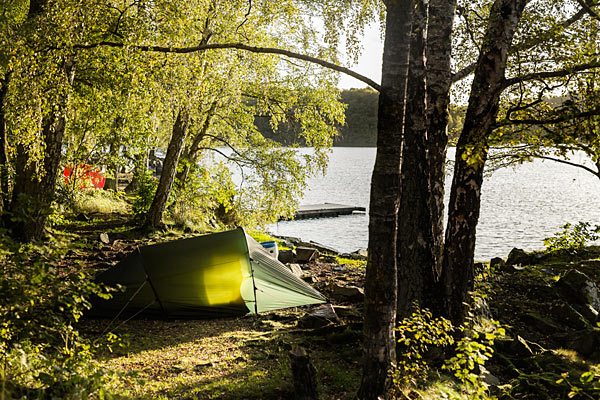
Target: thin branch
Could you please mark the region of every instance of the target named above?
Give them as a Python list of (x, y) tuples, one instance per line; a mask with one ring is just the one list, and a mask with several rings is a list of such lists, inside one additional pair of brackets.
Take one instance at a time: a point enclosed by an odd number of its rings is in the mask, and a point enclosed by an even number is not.
[(588, 1), (580, 0), (576, 0), (579, 5), (581, 6), (584, 11), (592, 17), (600, 21), (600, 17), (591, 7), (595, 5), (597, 5), (592, 3), (591, 6)]
[(564, 77), (570, 75), (574, 73), (585, 71), (592, 69), (599, 68), (600, 66), (600, 60), (597, 60), (586, 63), (577, 65), (554, 71), (546, 71), (530, 73), (525, 75), (511, 78), (505, 80), (504, 85), (505, 88), (522, 82), (534, 80), (541, 80), (547, 78), (555, 78)]
[(363, 82), (380, 92), (380, 85), (369, 78), (353, 71), (345, 67), (311, 56), (287, 50), (276, 48), (252, 46), (240, 43), (219, 43), (201, 44), (197, 46), (185, 47), (173, 47), (150, 45), (132, 45), (128, 46), (122, 43), (107, 41), (83, 45), (75, 45), (74, 48), (85, 49), (92, 49), (100, 47), (110, 47), (117, 48), (130, 47), (142, 51), (165, 53), (186, 54), (210, 50), (223, 49), (234, 49), (252, 52), (262, 54), (275, 54), (297, 59), (320, 65), (326, 68), (340, 72), (353, 77), (358, 80)]
[[(550, 29), (542, 34), (516, 45), (511, 47), (510, 52), (521, 51), (527, 50), (535, 46), (548, 40), (553, 35), (554, 35), (559, 28), (567, 28), (582, 18), (586, 13), (585, 9), (580, 9), (578, 12), (568, 19), (564, 21), (556, 27)], [(452, 83), (455, 83), (465, 78), (470, 75), (476, 70), (477, 63), (475, 62), (452, 74)]]
[(544, 159), (576, 167), (583, 169), (586, 171), (591, 173), (600, 178), (600, 171), (595, 171), (587, 166), (562, 159), (539, 155), (530, 155), (533, 157)]
[(600, 108), (597, 108), (583, 112), (567, 115), (565, 115), (551, 119), (542, 120), (540, 119), (530, 119), (516, 120), (508, 119), (504, 121), (500, 121), (494, 126), (499, 127), (499, 126), (518, 125), (539, 125), (556, 124), (573, 120), (583, 118), (600, 115)]

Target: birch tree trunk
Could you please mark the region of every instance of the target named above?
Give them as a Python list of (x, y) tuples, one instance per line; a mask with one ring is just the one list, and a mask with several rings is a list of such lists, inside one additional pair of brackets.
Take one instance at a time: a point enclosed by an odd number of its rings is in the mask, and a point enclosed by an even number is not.
[(192, 164), (197, 162), (200, 149), (200, 145), (203, 139), (205, 138), (210, 126), (217, 104), (216, 100), (211, 106), (200, 129), (194, 137), (190, 144), (183, 152), (181, 159), (183, 165), (180, 172), (178, 173), (176, 177), (179, 183), (180, 189), (184, 189)]
[(149, 210), (143, 228), (150, 230), (155, 230), (161, 226), (163, 216), (174, 181), (180, 157), (183, 150), (185, 141), (189, 127), (190, 116), (186, 110), (180, 109), (173, 127), (172, 135), (169, 143), (163, 166), (162, 172), (156, 192), (151, 206)]
[(9, 181), (9, 169), (8, 146), (8, 136), (4, 105), (8, 90), (8, 85), (9, 87), (11, 73), (9, 71), (0, 82), (0, 161), (0, 206), (3, 212), (8, 207), (9, 203), (9, 192), (10, 188)]
[(476, 230), (479, 216), (481, 189), (483, 178), (483, 172), (488, 151), (488, 138), (498, 113), (499, 100), (503, 87), (508, 51), (525, 6), (529, 0), (496, 0), (491, 8), (489, 21), (476, 68), (463, 129), (457, 145), (455, 168), (449, 204), (449, 218), (446, 232), (442, 274), (445, 292), (445, 314), (456, 324), (462, 323), (465, 316), (465, 304), (468, 300), (468, 294), (473, 286), (473, 268)]
[(379, 99), (378, 118), (377, 153), (372, 177), (369, 214), (369, 247), (365, 287), (364, 336), (364, 354), (363, 375), (357, 397), (363, 400), (385, 398), (389, 382), (388, 372), (395, 359), (395, 350), (394, 329), (396, 313), (397, 285), (396, 252), (397, 218), (399, 205), (401, 149), (410, 30), (412, 14), (412, 0), (391, 0), (387, 2), (386, 27), (382, 71), (382, 81)]
[(412, 26), (406, 95), (407, 101), (404, 122), (401, 175), (400, 206), (398, 217), (398, 282), (397, 321), (410, 315), (413, 301), (422, 305), (434, 283), (433, 266), (431, 216), (427, 206), (429, 193), (427, 159), (426, 155), (427, 143), (426, 101), (425, 62), (425, 40), (427, 21), (426, 7), (423, 0), (414, 0)]
[[(432, 228), (432, 239), (435, 279), (438, 280), (441, 273), (444, 238), (444, 206), (446, 153), (448, 140), (447, 130), (448, 118), (448, 107), (450, 99), (451, 73), (452, 33), (456, 4), (456, 0), (430, 0), (428, 11), (428, 32), (426, 46), (427, 67), (426, 71), (427, 93), (427, 155), (429, 178), (429, 204)], [(439, 312), (440, 308), (437, 299), (426, 305)]]

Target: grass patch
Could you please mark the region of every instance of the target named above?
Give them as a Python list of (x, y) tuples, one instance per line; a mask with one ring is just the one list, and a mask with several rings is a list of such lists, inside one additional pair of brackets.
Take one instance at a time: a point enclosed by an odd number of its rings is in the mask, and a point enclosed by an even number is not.
[(129, 212), (130, 206), (123, 196), (112, 191), (104, 190), (91, 190), (77, 195), (74, 201), (76, 210), (85, 214), (124, 214)]
[(355, 259), (351, 259), (347, 258), (337, 257), (338, 264), (343, 264), (354, 267), (363, 269), (366, 268), (367, 262), (366, 260)]

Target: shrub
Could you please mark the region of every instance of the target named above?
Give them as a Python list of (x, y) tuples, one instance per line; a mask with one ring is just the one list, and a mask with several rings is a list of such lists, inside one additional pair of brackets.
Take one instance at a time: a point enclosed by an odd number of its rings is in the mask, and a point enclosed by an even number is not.
[(157, 179), (153, 177), (151, 171), (142, 171), (138, 177), (138, 183), (132, 204), (132, 213), (136, 221), (143, 221), (152, 204), (158, 184)]
[(543, 239), (546, 247), (547, 251), (565, 251), (571, 254), (577, 253), (583, 249), (587, 243), (597, 241), (600, 237), (600, 225), (593, 226), (589, 223), (580, 221), (578, 224), (574, 225), (568, 223), (563, 226), (563, 230), (558, 232), (554, 236)]
[(58, 398), (85, 398), (93, 393), (102, 396), (106, 374), (92, 360), (93, 343), (81, 337), (75, 328), (75, 324), (90, 305), (87, 298), (95, 293), (106, 297), (106, 293), (79, 270), (62, 270), (54, 266), (53, 259), (64, 254), (66, 248), (51, 242), (48, 246), (34, 245), (16, 245), (4, 238), (0, 238), (0, 362), (1, 398), (39, 398), (43, 397)]
[(398, 361), (394, 374), (393, 380), (395, 385), (403, 385), (410, 384), (417, 385), (424, 382), (427, 378), (429, 370), (429, 366), (425, 358), (426, 353), (433, 347), (444, 347), (453, 344), (454, 340), (452, 334), (454, 330), (450, 321), (442, 317), (434, 318), (429, 310), (425, 309), (416, 308), (410, 317), (406, 318), (401, 321), (396, 329), (399, 346)]

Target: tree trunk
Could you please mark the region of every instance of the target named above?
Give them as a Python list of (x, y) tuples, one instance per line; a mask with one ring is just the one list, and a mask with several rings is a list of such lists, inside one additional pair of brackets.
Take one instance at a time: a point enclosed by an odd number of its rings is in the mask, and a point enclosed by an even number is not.
[(468, 294), (473, 286), (473, 268), (476, 230), (480, 208), (480, 199), (484, 168), (488, 150), (488, 138), (498, 113), (500, 95), (502, 91), (508, 52), (524, 8), (528, 0), (496, 0), (491, 8), (489, 21), (476, 69), (463, 129), (460, 136), (456, 151), (455, 168), (449, 204), (449, 218), (446, 233), (445, 250), (442, 270), (445, 293), (445, 314), (456, 324), (461, 324), (465, 316), (465, 304), (468, 300)]
[[(17, 145), (16, 168), (17, 173), (15, 179), (10, 208), (10, 217), (6, 218), (7, 225), (11, 228), (12, 236), (19, 240), (28, 242), (34, 240), (38, 240), (42, 237), (48, 216), (51, 211), (51, 204), (54, 198), (56, 184), (62, 153), (62, 148), (66, 124), (65, 111), (68, 104), (69, 94), (67, 90), (56, 102), (54, 113), (45, 115), (42, 121), (42, 135), (45, 148), (41, 169), (36, 164), (29, 162), (29, 158), (26, 148), (21, 145)], [(71, 85), (73, 81), (75, 70), (74, 60), (70, 57), (63, 61), (62, 69), (66, 85)]]
[(9, 169), (8, 146), (8, 136), (5, 112), (5, 103), (11, 74), (10, 70), (4, 77), (0, 83), (1, 84), (0, 89), (0, 206), (3, 212), (8, 207), (9, 203)]
[(183, 162), (182, 168), (177, 175), (177, 180), (179, 183), (179, 188), (184, 189), (192, 164), (196, 163), (197, 161), (200, 149), (199, 147), (203, 139), (205, 138), (210, 126), (213, 115), (217, 105), (217, 101), (214, 101), (211, 106), (200, 129), (193, 139), (191, 144), (185, 150), (182, 155), (181, 159)]
[(415, 0), (413, 11), (409, 66), (406, 90), (406, 108), (404, 122), (401, 174), (400, 208), (398, 215), (398, 282), (397, 321), (410, 315), (413, 303), (423, 304), (434, 283), (433, 264), (431, 219), (427, 205), (429, 195), (426, 150), (426, 140), (427, 136), (426, 125), (425, 74), (425, 32), (427, 20), (426, 7), (423, 0)]
[(160, 227), (162, 223), (162, 219), (173, 184), (178, 164), (184, 145), (189, 126), (189, 114), (184, 110), (180, 109), (173, 127), (172, 136), (169, 143), (163, 166), (162, 172), (154, 199), (148, 212), (144, 226), (145, 229), (154, 230)]
[[(456, 4), (456, 0), (430, 0), (428, 11), (428, 30), (426, 48), (427, 70), (426, 68), (427, 94), (427, 161), (429, 176), (429, 204), (432, 228), (434, 267), (435, 280), (439, 279), (441, 273), (444, 237), (444, 207), (446, 151), (448, 140), (447, 130), (448, 118), (448, 107), (450, 99), (451, 72), (452, 31)], [(434, 311), (440, 311), (439, 300), (426, 305)]]
[(122, 116), (117, 116), (114, 120), (112, 125), (111, 132), (112, 139), (109, 146), (109, 159), (110, 161), (107, 169), (113, 173), (113, 178), (106, 179), (105, 189), (110, 189), (118, 192), (119, 168), (119, 164), (118, 160), (120, 155), (120, 149), (121, 145), (119, 139), (119, 135), (120, 131), (123, 127), (125, 120)]
[(382, 70), (382, 83), (379, 97), (378, 120), (377, 153), (372, 177), (369, 214), (369, 247), (365, 286), (364, 337), (364, 354), (363, 375), (357, 397), (363, 400), (375, 399), (385, 397), (388, 387), (390, 366), (395, 360), (395, 347), (394, 332), (397, 296), (396, 239), (400, 184), (400, 165), (408, 54), (411, 20), (411, 0), (387, 1), (386, 30)]

